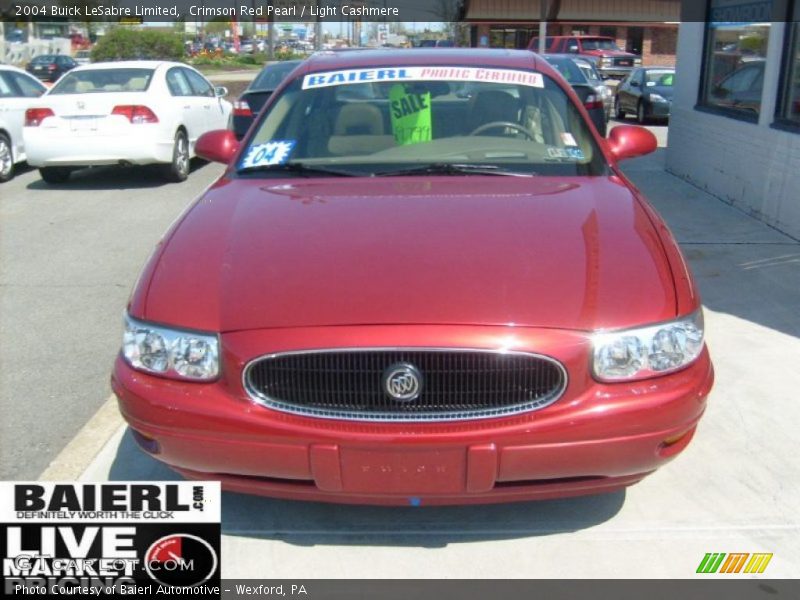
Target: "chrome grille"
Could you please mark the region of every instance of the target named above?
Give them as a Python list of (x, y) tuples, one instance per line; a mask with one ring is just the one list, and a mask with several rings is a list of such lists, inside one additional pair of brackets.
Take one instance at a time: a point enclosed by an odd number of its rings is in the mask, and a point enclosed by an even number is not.
[[(245, 389), (254, 401), (280, 411), (319, 417), (369, 421), (440, 421), (497, 417), (539, 409), (557, 400), (566, 388), (567, 378), (565, 368), (551, 358), (529, 353), (454, 349), (339, 349), (282, 353), (258, 358), (247, 365), (243, 375)], [(421, 390), (417, 397), (409, 401), (391, 398), (385, 386), (386, 373), (398, 365), (413, 365), (421, 376)]]

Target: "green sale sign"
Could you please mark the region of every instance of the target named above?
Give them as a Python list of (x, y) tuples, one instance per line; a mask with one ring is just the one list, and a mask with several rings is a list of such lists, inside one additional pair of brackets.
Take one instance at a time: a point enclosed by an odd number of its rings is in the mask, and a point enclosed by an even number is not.
[(431, 110), (431, 96), (429, 92), (421, 94), (408, 92), (403, 84), (399, 84), (392, 87), (389, 96), (391, 107), (391, 119), (393, 134), (397, 145), (407, 145), (432, 141)]

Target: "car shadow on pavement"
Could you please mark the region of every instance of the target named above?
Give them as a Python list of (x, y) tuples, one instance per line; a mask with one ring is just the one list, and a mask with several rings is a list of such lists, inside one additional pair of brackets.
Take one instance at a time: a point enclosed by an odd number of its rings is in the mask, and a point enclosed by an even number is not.
[[(156, 188), (172, 184), (164, 179), (158, 169), (159, 165), (135, 166), (125, 167), (113, 165), (87, 168), (77, 170), (72, 173), (68, 181), (57, 184), (48, 184), (41, 177), (27, 185), (28, 190), (41, 190), (90, 191)], [(207, 162), (200, 159), (192, 159), (190, 173), (194, 173), (206, 166)]]
[[(619, 512), (625, 501), (625, 491), (567, 499), (490, 505), (438, 507), (392, 507), (356, 506), (272, 499), (224, 492), (222, 504), (222, 534), (230, 536), (281, 541), (300, 546), (324, 545), (442, 547), (452, 543), (513, 539), (546, 536), (589, 528), (609, 520)], [(127, 429), (122, 439), (109, 473), (109, 480), (143, 480), (158, 481), (181, 480), (181, 476), (140, 450)]]

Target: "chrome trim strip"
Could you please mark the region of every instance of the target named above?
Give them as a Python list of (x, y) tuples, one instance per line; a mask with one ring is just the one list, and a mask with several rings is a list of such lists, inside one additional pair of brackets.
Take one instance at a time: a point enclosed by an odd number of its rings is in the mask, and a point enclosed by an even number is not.
[[(531, 352), (473, 348), (417, 347), (355, 347), (344, 348), (315, 349), (272, 353), (259, 356), (250, 360), (242, 371), (242, 384), (251, 401), (255, 404), (281, 412), (303, 416), (327, 419), (340, 419), (364, 422), (430, 422), (457, 421), (503, 417), (540, 410), (556, 402), (567, 389), (569, 381), (568, 374), (562, 363), (551, 357)], [(562, 386), (549, 395), (534, 401), (502, 408), (455, 412), (419, 413), (406, 415), (393, 413), (372, 413), (367, 417), (361, 413), (298, 407), (270, 397), (251, 388), (247, 375), (254, 364), (266, 360), (287, 356), (309, 354), (360, 352), (440, 352), (498, 354), (522, 356), (544, 360), (556, 366), (562, 374)]]

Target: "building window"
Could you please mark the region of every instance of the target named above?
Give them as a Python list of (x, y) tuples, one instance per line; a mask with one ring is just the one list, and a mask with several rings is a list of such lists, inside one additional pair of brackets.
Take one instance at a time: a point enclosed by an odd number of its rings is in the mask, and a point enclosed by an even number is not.
[(792, 18), (786, 23), (788, 44), (785, 59), (782, 81), (782, 99), (779, 105), (778, 118), (782, 121), (787, 121), (800, 127), (800, 24), (798, 20), (800, 16), (800, 0), (795, 0), (792, 11)]
[(515, 34), (516, 30), (512, 28), (500, 28), (494, 27), (490, 29), (489, 43), (491, 48), (500, 48), (515, 49)]
[(600, 26), (598, 32), (598, 36), (609, 37), (616, 39), (617, 35), (617, 27), (611, 26)]
[(717, 108), (729, 113), (756, 121), (761, 109), (765, 65), (772, 20), (772, 0), (762, 0), (745, 4), (733, 3), (728, 0), (710, 0), (706, 38), (707, 42), (704, 60), (704, 80), (701, 89), (700, 105)]

